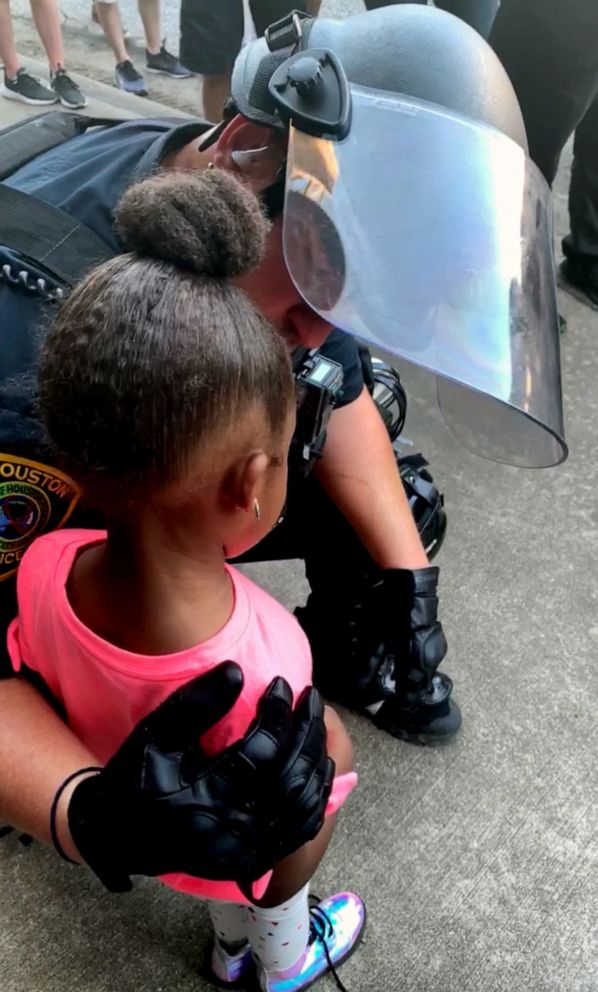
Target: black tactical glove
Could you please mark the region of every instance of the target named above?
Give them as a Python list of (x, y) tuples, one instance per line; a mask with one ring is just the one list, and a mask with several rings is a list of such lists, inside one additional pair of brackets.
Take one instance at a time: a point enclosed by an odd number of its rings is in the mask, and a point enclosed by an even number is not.
[(311, 594), (305, 607), (298, 609), (296, 615), (310, 641), (314, 664), (314, 680), (326, 698), (368, 712), (376, 724), (398, 738), (416, 743), (440, 743), (450, 739), (459, 729), (461, 717), (457, 704), (451, 699), (452, 683), (448, 676), (437, 671), (446, 653), (447, 645), (437, 614), (438, 567), (429, 567), (415, 570), (378, 570), (358, 582), (353, 575), (339, 575), (325, 587), (323, 583)]
[(371, 710), (374, 721), (381, 727), (397, 737), (419, 743), (441, 743), (453, 737), (461, 725), (461, 715), (457, 704), (451, 699), (452, 681), (447, 675), (437, 671), (447, 652), (446, 639), (437, 615), (438, 605), (437, 591), (439, 568), (431, 566), (415, 570), (387, 570), (382, 573), (383, 581), (382, 615), (379, 628), (384, 637), (382, 650), (372, 654), (370, 666), (375, 657), (379, 663), (369, 690), (383, 699), (382, 706)]
[(437, 616), (438, 606), (437, 589), (439, 571), (438, 567), (431, 566), (414, 570), (390, 570), (383, 573), (384, 582), (390, 617), (394, 611), (395, 622), (391, 628), (392, 633), (389, 639), (393, 645), (397, 660), (395, 675), (397, 688), (403, 688), (407, 691), (429, 688), (447, 651), (447, 645), (443, 630)]
[(70, 800), (67, 819), (73, 840), (82, 857), (111, 892), (131, 889), (130, 875), (156, 875), (179, 872), (215, 880), (232, 880), (246, 884), (262, 876), (274, 864), (317, 835), (321, 827), (334, 773), (334, 762), (327, 757), (322, 701), (314, 688), (305, 689), (293, 714), (291, 690), (283, 678), (276, 678), (260, 701), (258, 716), (242, 740), (214, 757), (205, 755), (198, 739), (233, 706), (244, 684), (240, 667), (227, 661), (176, 692), (137, 726), (99, 775), (81, 780)]

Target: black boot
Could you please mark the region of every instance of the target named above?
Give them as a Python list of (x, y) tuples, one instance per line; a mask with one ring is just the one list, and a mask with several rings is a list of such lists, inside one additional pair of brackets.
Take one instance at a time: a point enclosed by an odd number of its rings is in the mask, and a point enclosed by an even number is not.
[(437, 599), (438, 567), (415, 570), (390, 570), (379, 573), (378, 577), (364, 581), (361, 589), (331, 583), (327, 592), (312, 593), (306, 606), (295, 612), (310, 641), (314, 660), (314, 682), (325, 696), (342, 704), (368, 713), (377, 725), (399, 739), (422, 744), (441, 744), (453, 737), (461, 725), (460, 709), (451, 699), (452, 683), (449, 677), (436, 672), (446, 653), (447, 647), (441, 625), (437, 618)]

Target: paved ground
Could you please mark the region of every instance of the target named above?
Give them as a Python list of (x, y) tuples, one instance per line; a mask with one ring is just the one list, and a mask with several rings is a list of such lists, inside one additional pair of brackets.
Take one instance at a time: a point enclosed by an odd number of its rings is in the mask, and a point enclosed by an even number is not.
[[(465, 720), (461, 737), (446, 751), (421, 751), (388, 739), (353, 714), (346, 715), (356, 746), (361, 785), (344, 812), (328, 858), (313, 884), (316, 892), (354, 886), (368, 902), (369, 928), (365, 945), (342, 972), (351, 992), (597, 992), (598, 942), (596, 923), (598, 864), (596, 725), (598, 619), (595, 562), (598, 543), (596, 432), (598, 420), (598, 316), (563, 294), (560, 303), (570, 327), (562, 345), (570, 461), (549, 472), (517, 471), (477, 460), (458, 445), (439, 420), (430, 388), (415, 374), (406, 374), (411, 402), (407, 430), (430, 459), (447, 496), (451, 527), (442, 556), (442, 615), (450, 646), (446, 667), (454, 677)], [(36, 845), (24, 852), (12, 837), (0, 845), (0, 988), (5, 992), (206, 992), (209, 986), (197, 973), (208, 947), (204, 910), (192, 901), (147, 881), (128, 897), (110, 897), (80, 869), (70, 868)], [(289, 606), (300, 600), (306, 590), (297, 565), (256, 568), (255, 574)], [(566, 155), (555, 189), (558, 233), (566, 230), (566, 191), (570, 158)], [(334, 983), (327, 979), (320, 988), (331, 991)]]

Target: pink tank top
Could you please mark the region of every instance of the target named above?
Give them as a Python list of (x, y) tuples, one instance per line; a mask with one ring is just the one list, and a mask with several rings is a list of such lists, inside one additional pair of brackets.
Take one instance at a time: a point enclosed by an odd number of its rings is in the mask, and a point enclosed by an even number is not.
[[(56, 699), (63, 705), (71, 730), (105, 764), (138, 722), (177, 688), (229, 658), (237, 662), (244, 672), (244, 688), (233, 709), (202, 737), (201, 744), (208, 754), (217, 753), (242, 737), (255, 716), (259, 699), (274, 677), (281, 675), (291, 684), (295, 703), (303, 688), (311, 683), (312, 669), (309, 642), (293, 615), (236, 569), (226, 566), (234, 588), (234, 609), (226, 625), (211, 639), (186, 651), (160, 656), (143, 656), (115, 647), (85, 627), (72, 611), (65, 588), (75, 558), (81, 549), (106, 539), (105, 531), (73, 530), (55, 531), (36, 540), (22, 559), (17, 576), (18, 615), (8, 630), (8, 649), (16, 672), (22, 664), (39, 673)], [(200, 897), (247, 902), (235, 882), (214, 882), (180, 874), (161, 876), (168, 886)], [(336, 777), (327, 813), (335, 812), (355, 786), (358, 777), (353, 773)], [(259, 898), (269, 881), (269, 875), (254, 886), (254, 897)]]

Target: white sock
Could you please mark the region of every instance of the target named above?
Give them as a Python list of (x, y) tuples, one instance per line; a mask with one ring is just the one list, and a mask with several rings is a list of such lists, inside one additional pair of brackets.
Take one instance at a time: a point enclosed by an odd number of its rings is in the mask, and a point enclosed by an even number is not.
[(207, 906), (216, 937), (225, 949), (233, 949), (247, 942), (248, 916), (248, 906), (220, 901), (209, 901)]
[(310, 928), (308, 897), (309, 883), (289, 900), (276, 907), (265, 908), (253, 906), (247, 907), (247, 926), (246, 933), (254, 954), (267, 972), (283, 971), (292, 967), (303, 955), (307, 947)]

